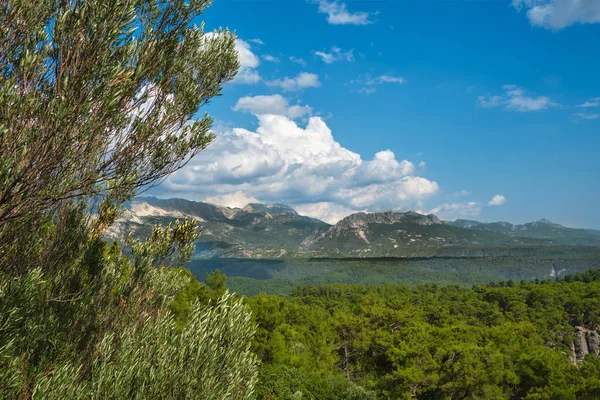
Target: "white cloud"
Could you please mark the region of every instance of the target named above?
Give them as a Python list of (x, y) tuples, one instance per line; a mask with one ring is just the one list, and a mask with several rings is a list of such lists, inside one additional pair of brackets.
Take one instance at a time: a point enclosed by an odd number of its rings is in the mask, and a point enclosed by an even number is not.
[(423, 161), (418, 164), (419, 168), (425, 168), (426, 166), (426, 162)]
[[(234, 108), (252, 113), (258, 119), (258, 127), (253, 131), (241, 128), (229, 129), (217, 135), (216, 141), (190, 161), (184, 168), (169, 176), (161, 188), (171, 196), (201, 199), (239, 192), (265, 202), (279, 202), (299, 207), (304, 211), (321, 209), (319, 216), (330, 214), (330, 221), (337, 215), (361, 210), (380, 211), (394, 209), (411, 209), (421, 205), (422, 201), (437, 193), (439, 188), (437, 183), (416, 175), (416, 166), (408, 160), (397, 160), (394, 153), (388, 149), (378, 152), (372, 160), (363, 160), (360, 155), (341, 146), (334, 138), (330, 129), (321, 117), (312, 116), (302, 126), (292, 118), (300, 114), (308, 114), (307, 108), (296, 112), (285, 98), (276, 95), (241, 98)], [(327, 206), (320, 203), (332, 203)]]
[(236, 39), (235, 48), (238, 54), (238, 58), (242, 67), (252, 68), (256, 68), (260, 63), (258, 57), (251, 51), (251, 47), (249, 43), (241, 39)]
[(600, 22), (600, 1), (596, 0), (512, 0), (512, 4), (519, 13), (523, 9), (527, 9), (527, 16), (531, 25), (543, 27), (547, 29), (558, 30), (577, 23), (583, 24)]
[(204, 198), (204, 201), (210, 203), (219, 205), (227, 207), (234, 207), (241, 208), (250, 203), (261, 203), (254, 197), (248, 195), (242, 191), (237, 191), (235, 192), (221, 195), (211, 196)]
[(496, 96), (491, 96), (487, 97), (483, 96), (479, 96), (477, 102), (478, 106), (485, 108), (489, 108), (496, 107), (503, 105), (505, 101), (503, 97), (502, 96), (494, 95)]
[(239, 99), (233, 109), (234, 111), (243, 110), (247, 111), (254, 115), (263, 115), (270, 114), (287, 116), (293, 119), (298, 118), (311, 113), (313, 109), (309, 106), (296, 105), (290, 106), (288, 100), (279, 94), (266, 96), (243, 97)]
[(371, 13), (361, 11), (352, 13), (348, 11), (346, 4), (344, 2), (338, 1), (316, 0), (319, 6), (318, 11), (320, 13), (327, 14), (327, 20), (330, 24), (339, 25), (344, 25), (348, 24), (355, 25), (365, 25), (373, 23), (373, 21), (369, 20)]
[(588, 100), (582, 104), (577, 107), (587, 108), (598, 107), (600, 106), (600, 97), (596, 97)]
[(336, 61), (341, 61), (345, 60), (349, 62), (353, 62), (354, 58), (353, 49), (347, 51), (343, 51), (342, 49), (332, 45), (330, 52), (315, 51), (315, 55), (319, 56), (326, 64), (331, 64)]
[(442, 204), (436, 207), (429, 211), (430, 214), (434, 214), (441, 218), (445, 220), (453, 220), (461, 218), (472, 218), (477, 216), (481, 214), (481, 206), (476, 202), (465, 202), (461, 203), (448, 203)]
[(295, 77), (286, 77), (282, 79), (278, 79), (266, 82), (268, 86), (277, 86), (281, 87), (285, 91), (296, 91), (301, 90), (305, 88), (310, 88), (319, 87), (321, 84), (319, 80), (319, 76), (317, 74), (302, 72)]
[(503, 95), (485, 96), (479, 96), (477, 100), (477, 104), (479, 107), (488, 108), (503, 106), (508, 110), (523, 112), (538, 111), (546, 109), (550, 107), (556, 107), (560, 106), (559, 104), (554, 102), (549, 98), (545, 96), (532, 97), (526, 95), (523, 89), (515, 85), (504, 85), (503, 88), (505, 92)]
[(575, 113), (574, 116), (580, 119), (587, 120), (592, 120), (600, 118), (600, 114), (594, 113)]
[(260, 82), (261, 78), (256, 68), (259, 66), (260, 62), (259, 58), (251, 51), (251, 47), (249, 43), (241, 39), (236, 39), (235, 48), (238, 54), (238, 59), (240, 63), (240, 68), (237, 75), (232, 82), (243, 84), (254, 84)]
[(498, 194), (496, 195), (493, 196), (493, 197), (488, 203), (489, 206), (498, 206), (503, 205), (506, 201), (506, 200), (505, 196)]
[(365, 84), (372, 85), (390, 83), (396, 83), (401, 84), (405, 83), (405, 79), (402, 77), (398, 77), (386, 75), (382, 75), (374, 78), (368, 78)]
[(330, 53), (326, 53), (318, 51), (316, 51), (315, 54), (316, 55), (322, 58), (323, 62), (324, 62), (327, 64), (332, 64), (335, 60), (335, 59), (334, 55)]
[(249, 39), (248, 41), (255, 44), (260, 45), (264, 45), (265, 43), (260, 39), (257, 38), (253, 39)]
[(317, 203), (312, 203), (302, 204), (295, 206), (295, 209), (299, 214), (316, 218), (331, 224), (334, 224), (349, 215), (360, 211), (354, 210), (332, 202), (321, 202)]
[(307, 65), (305, 60), (304, 59), (293, 56), (291, 56), (289, 57), (290, 61), (291, 61), (300, 65), (304, 67)]
[(244, 68), (240, 68), (237, 75), (232, 82), (242, 84), (255, 84), (261, 81), (262, 79), (259, 74), (256, 70)]
[(277, 57), (270, 55), (266, 54), (268, 55), (263, 55), (262, 58), (266, 61), (275, 63), (279, 63), (280, 61), (281, 60)]
[(381, 75), (376, 77), (372, 77), (371, 75), (367, 74), (364, 78), (360, 77), (349, 82), (352, 84), (362, 84), (367, 85), (355, 91), (360, 93), (369, 95), (376, 92), (376, 90), (373, 86), (377, 85), (388, 84), (403, 84), (406, 82), (405, 78), (399, 76)]
[[(592, 108), (600, 107), (600, 97), (594, 97), (577, 106), (578, 107), (587, 109)], [(579, 119), (586, 120), (592, 120), (600, 118), (600, 113), (580, 112), (579, 113), (572, 114)]]
[(359, 89), (356, 92), (363, 94), (369, 95), (374, 93), (376, 92), (376, 88), (370, 87), (363, 87)]

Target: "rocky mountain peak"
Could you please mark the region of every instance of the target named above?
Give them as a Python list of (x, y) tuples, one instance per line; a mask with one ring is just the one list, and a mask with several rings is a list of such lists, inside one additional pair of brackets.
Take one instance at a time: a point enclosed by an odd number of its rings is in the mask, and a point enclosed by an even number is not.
[(423, 236), (416, 233), (413, 239), (411, 232), (432, 226), (443, 226), (443, 222), (433, 214), (425, 215), (412, 211), (402, 212), (388, 211), (373, 213), (357, 213), (347, 216), (325, 232), (309, 237), (302, 243), (301, 247), (318, 249), (331, 248), (334, 252), (343, 251), (364, 251), (369, 252), (372, 246), (398, 248), (401, 242), (420, 241)]
[(391, 211), (385, 211), (387, 212), (365, 213), (363, 212), (350, 215), (338, 222), (335, 226), (340, 228), (364, 226), (371, 224), (391, 224), (395, 223), (408, 222), (420, 225), (429, 225), (442, 224), (443, 222), (436, 216), (432, 214), (428, 215), (420, 214), (414, 211), (401, 212)]
[(522, 225), (515, 225), (505, 222), (482, 223), (477, 221), (459, 220), (443, 223), (436, 215), (424, 215), (414, 211), (401, 212), (395, 211), (368, 213), (362, 212), (349, 215), (333, 226), (313, 218), (299, 215), (293, 208), (280, 204), (263, 204), (251, 203), (242, 208), (234, 208), (182, 199), (161, 199), (150, 197), (140, 197), (127, 204), (128, 209), (106, 235), (117, 240), (129, 231), (141, 238), (149, 236), (153, 225), (158, 223), (167, 224), (179, 219), (192, 218), (198, 222), (201, 234), (198, 248), (203, 256), (266, 257), (278, 254), (283, 248), (288, 255), (295, 251), (316, 254), (331, 254), (363, 257), (390, 256), (401, 250), (416, 247), (431, 247), (532, 244), (539, 245), (553, 245), (558, 244), (600, 246), (600, 231), (565, 228), (544, 219)]
[(469, 228), (480, 225), (483, 223), (478, 221), (473, 220), (461, 219), (456, 219), (455, 221), (451, 222), (448, 223), (455, 226), (457, 226), (467, 228)]
[(242, 211), (250, 213), (258, 213), (285, 214), (298, 215), (294, 209), (289, 206), (275, 203), (275, 204), (248, 203), (244, 208), (243, 206)]
[(548, 227), (557, 228), (565, 228), (561, 225), (555, 223), (545, 218), (543, 218), (536, 221), (528, 223), (523, 225), (523, 227), (530, 228)]

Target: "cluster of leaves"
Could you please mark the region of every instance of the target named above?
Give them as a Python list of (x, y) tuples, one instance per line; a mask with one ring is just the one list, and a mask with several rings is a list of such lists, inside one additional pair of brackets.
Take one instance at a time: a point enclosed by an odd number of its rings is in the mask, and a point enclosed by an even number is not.
[[(577, 325), (597, 330), (600, 325), (600, 271), (592, 270), (557, 281), (524, 282), (518, 285), (511, 281), (468, 288), (432, 284), (415, 286), (399, 285), (334, 285), (297, 287), (290, 296), (260, 295), (246, 299), (259, 326), (254, 339), (253, 349), (263, 361), (257, 393), (263, 398), (306, 398), (310, 399), (367, 398), (375, 393), (378, 398), (460, 399), (597, 399), (600, 395), (600, 357), (590, 353), (578, 366), (569, 359)], [(350, 389), (354, 395), (341, 395)], [(336, 386), (343, 380), (347, 385)]]
[[(201, 285), (187, 271), (176, 268), (170, 262), (182, 263), (186, 259), (172, 256), (182, 248), (187, 248), (188, 244), (180, 241), (195, 237), (195, 224), (185, 221), (163, 229), (155, 227), (153, 236), (144, 243), (135, 241), (129, 249), (130, 257), (125, 256), (117, 244), (107, 245), (101, 240), (88, 237), (82, 245), (83, 251), (78, 257), (48, 273), (48, 265), (43, 264), (21, 276), (0, 273), (0, 398), (193, 398), (238, 399), (251, 397), (257, 377), (257, 359), (249, 350), (255, 326), (246, 307), (240, 300), (225, 292), (222, 278), (215, 274), (208, 278), (215, 289)], [(178, 300), (193, 288), (202, 287), (204, 298), (196, 295), (186, 308), (184, 321), (176, 321), (176, 305)]]
[[(251, 397), (257, 376), (257, 358), (249, 351), (255, 327), (245, 304), (225, 291), (218, 275), (213, 275), (214, 288), (199, 287), (191, 275), (177, 268), (190, 258), (197, 235), (195, 223), (183, 220), (165, 228), (155, 227), (145, 242), (129, 240), (125, 251), (101, 240), (108, 227), (118, 218), (123, 203), (177, 170), (212, 141), (210, 116), (193, 119), (199, 108), (221, 92), (222, 84), (235, 77), (238, 67), (234, 35), (225, 30), (205, 35), (203, 26), (192, 25), (211, 0), (18, 0), (0, 2), (0, 399), (168, 398), (241, 399)], [(177, 306), (189, 292), (197, 295), (182, 308)]]
[(210, 0), (125, 0), (115, 1), (18, 0), (0, 3), (0, 143), (0, 222), (12, 220), (37, 211), (54, 207), (57, 201), (85, 197), (102, 199), (102, 204), (97, 207), (99, 229), (113, 220), (119, 204), (131, 197), (138, 188), (154, 184), (182, 166), (191, 157), (206, 147), (215, 138), (209, 131), (213, 119), (207, 116), (197, 120), (192, 119), (198, 108), (220, 93), (222, 84), (234, 77), (239, 65), (234, 47), (235, 37), (225, 31), (205, 36), (203, 26), (192, 26), (192, 21), (210, 4)]

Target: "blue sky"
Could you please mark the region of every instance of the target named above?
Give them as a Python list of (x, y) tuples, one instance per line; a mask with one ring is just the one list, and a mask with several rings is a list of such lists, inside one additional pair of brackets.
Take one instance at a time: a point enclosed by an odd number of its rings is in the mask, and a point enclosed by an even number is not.
[(466, 218), (487, 221), (503, 220), (520, 223), (544, 217), (569, 226), (600, 228), (600, 39), (600, 2), (596, 0), (434, 1), (248, 1), (216, 0), (198, 21), (205, 20), (207, 32), (224, 26), (236, 31), (242, 68), (235, 81), (226, 85), (221, 96), (202, 109), (214, 116), (217, 141), (154, 192), (163, 197), (175, 196), (239, 207), (250, 201), (287, 203), (302, 213), (333, 222), (354, 211), (409, 210), (434, 212), (444, 219)]

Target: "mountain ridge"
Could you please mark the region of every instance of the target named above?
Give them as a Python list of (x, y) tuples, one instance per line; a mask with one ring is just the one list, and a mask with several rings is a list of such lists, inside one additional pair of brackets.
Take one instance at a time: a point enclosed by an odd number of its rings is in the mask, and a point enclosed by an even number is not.
[(182, 199), (160, 199), (153, 197), (140, 197), (126, 204), (127, 209), (125, 213), (109, 231), (107, 237), (118, 240), (131, 230), (136, 237), (148, 237), (153, 224), (167, 224), (186, 217), (194, 219), (198, 222), (201, 234), (197, 243), (196, 257), (232, 257), (255, 258), (281, 257), (298, 247), (304, 238), (317, 232), (327, 229), (330, 225), (317, 219), (300, 215), (290, 207), (282, 204), (266, 204), (251, 203), (242, 208), (225, 207), (213, 204)]
[(597, 245), (600, 238), (600, 231), (591, 229), (587, 229), (569, 228), (543, 218), (538, 220), (522, 224), (512, 224), (508, 222), (491, 222), (487, 223), (470, 220), (463, 220), (459, 219), (452, 222), (447, 222), (450, 226), (467, 227), (471, 229), (494, 232), (499, 232), (512, 237), (525, 235), (529, 237), (541, 239), (551, 239), (556, 240), (565, 245)]
[(501, 221), (489, 223), (470, 220), (443, 221), (433, 214), (426, 215), (413, 211), (390, 211), (370, 213), (361, 212), (352, 214), (332, 225), (311, 217), (301, 215), (291, 207), (284, 204), (272, 204), (250, 203), (243, 207), (227, 207), (214, 204), (183, 199), (161, 199), (154, 197), (140, 197), (128, 203), (126, 212), (108, 232), (108, 238), (118, 239), (131, 230), (138, 237), (148, 236), (153, 225), (159, 223), (166, 224), (186, 217), (195, 219), (200, 226), (201, 234), (197, 244), (196, 257), (272, 258), (302, 256), (332, 256), (371, 257), (394, 256), (405, 253), (406, 249), (453, 247), (534, 245), (538, 246), (571, 245), (600, 246), (600, 231), (570, 228), (543, 219), (519, 225)]

